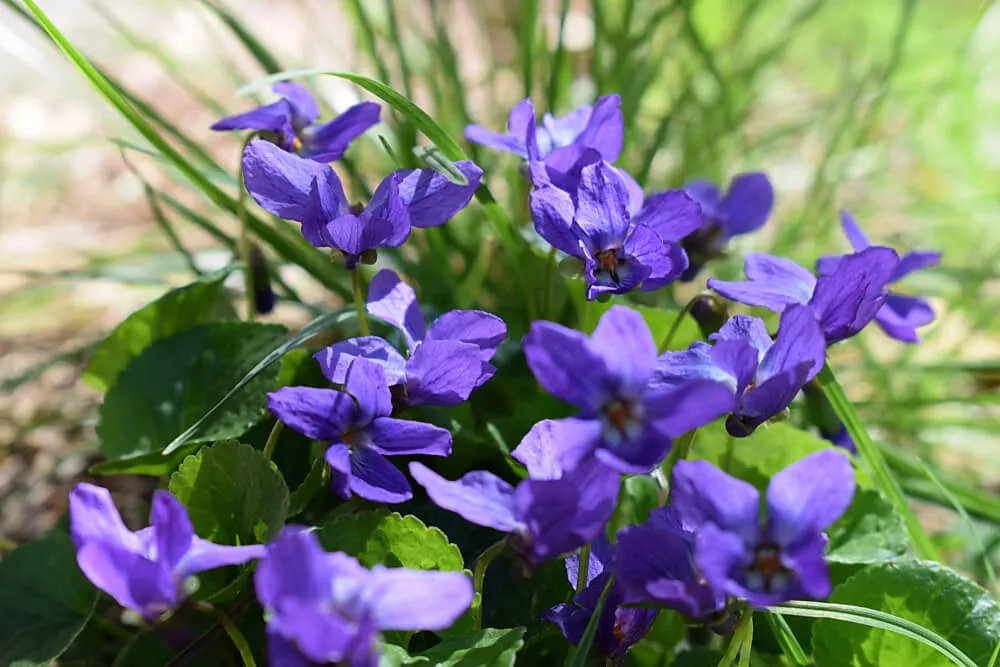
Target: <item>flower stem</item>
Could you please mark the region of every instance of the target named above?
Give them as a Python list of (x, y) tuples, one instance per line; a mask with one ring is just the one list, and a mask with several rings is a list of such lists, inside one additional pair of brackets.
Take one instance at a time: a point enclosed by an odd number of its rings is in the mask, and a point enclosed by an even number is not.
[(667, 482), (667, 487), (668, 493), (667, 498), (668, 502), (673, 489), (672, 476), (672, 472), (677, 462), (686, 458), (697, 433), (697, 428), (681, 436), (675, 440), (662, 467), (663, 474)]
[(553, 305), (553, 280), (555, 272), (555, 263), (556, 249), (553, 245), (548, 254), (545, 275), (545, 290), (543, 294), (543, 304), (542, 313), (544, 318), (550, 321), (554, 320), (552, 311)]
[(589, 574), (589, 563), (591, 551), (591, 545), (588, 543), (581, 548), (578, 561), (577, 582), (575, 592), (577, 594), (581, 593), (586, 587)]
[(356, 268), (351, 271), (354, 301), (357, 314), (359, 330), (362, 336), (368, 336), (370, 332), (368, 323), (365, 303), (362, 291), (359, 269)]
[(685, 317), (689, 315), (698, 297), (696, 296), (687, 303), (682, 310), (678, 312), (670, 328), (658, 347), (658, 353), (663, 353), (668, 349), (674, 337)]
[(199, 602), (196, 607), (201, 611), (214, 617), (222, 626), (239, 653), (244, 667), (257, 667), (253, 654), (247, 641), (244, 635), (228, 615), (224, 612), (205, 602)]
[(487, 568), (494, 559), (502, 552), (506, 545), (506, 540), (500, 540), (489, 547), (479, 556), (474, 573), (474, 581), (475, 591), (482, 594), (483, 584), (484, 579)]
[(879, 449), (875, 446), (835, 376), (828, 361), (817, 376), (818, 381), (839, 419), (843, 422), (855, 444), (860, 455), (867, 465), (877, 487), (896, 508), (904, 519), (910, 539), (919, 557), (940, 562), (941, 557), (927, 533), (910, 507), (897, 480), (888, 467)]
[(752, 622), (753, 612), (750, 608), (746, 608), (734, 633), (723, 657), (718, 663), (719, 667), (728, 667), (736, 661), (738, 654), (741, 658), (740, 663), (741, 667), (745, 663), (748, 665), (753, 636), (753, 624)]
[(265, 457), (270, 460), (276, 447), (279, 438), (284, 426), (284, 423), (277, 419), (269, 434), (264, 446), (263, 453)]

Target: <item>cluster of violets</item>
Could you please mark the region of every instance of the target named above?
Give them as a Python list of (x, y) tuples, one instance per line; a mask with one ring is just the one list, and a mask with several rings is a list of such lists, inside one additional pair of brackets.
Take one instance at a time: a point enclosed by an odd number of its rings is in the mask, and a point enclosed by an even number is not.
[[(615, 576), (598, 626), (597, 646), (614, 663), (650, 628), (658, 606), (670, 608), (723, 634), (734, 628), (734, 600), (760, 608), (797, 598), (823, 598), (830, 593), (825, 532), (849, 506), (855, 485), (851, 459), (840, 449), (821, 450), (774, 475), (764, 495), (707, 462), (679, 460), (672, 468), (668, 504), (609, 539), (606, 528), (616, 504), (622, 475), (649, 475), (665, 461), (675, 438), (725, 416), (728, 433), (741, 438), (781, 414), (824, 366), (826, 347), (854, 335), (872, 320), (898, 341), (917, 342), (916, 328), (931, 321), (934, 313), (924, 299), (890, 293), (887, 285), (940, 259), (937, 252), (913, 252), (901, 258), (892, 248), (871, 245), (846, 211), (841, 219), (854, 253), (819, 260), (818, 276), (787, 259), (758, 253), (746, 256), (746, 282), (707, 281), (710, 289), (731, 300), (781, 314), (775, 335), (756, 317), (735, 314), (704, 342), (660, 354), (643, 317), (625, 306), (611, 306), (590, 336), (553, 322), (535, 321), (520, 343), (528, 365), (543, 389), (579, 410), (573, 417), (535, 423), (512, 454), (528, 472), (516, 486), (484, 470), (448, 481), (417, 460), (407, 470), (436, 505), (505, 534), (504, 550), (529, 573), (546, 560), (563, 557), (576, 596), (545, 614), (577, 644), (611, 576)], [(287, 525), (270, 545), (220, 546), (195, 536), (185, 510), (169, 492), (157, 491), (149, 527), (133, 533), (125, 527), (106, 490), (82, 483), (71, 493), (71, 526), (81, 568), (95, 585), (152, 622), (182, 605), (194, 574), (259, 558), (254, 585), (266, 615), (272, 665), (378, 664), (380, 631), (446, 629), (470, 606), (475, 592), (466, 574), (363, 567), (349, 555), (324, 552), (311, 529)], [(538, 124), (530, 99), (512, 109), (506, 134), (470, 125), (466, 139), (524, 158), (535, 231), (553, 247), (580, 262), (589, 300), (694, 279), (704, 264), (723, 253), (728, 239), (764, 225), (774, 203), (773, 190), (763, 173), (739, 174), (725, 192), (704, 180), (647, 196), (628, 173), (613, 165), (623, 146), (623, 122), (618, 96), (608, 95), (559, 119), (546, 113)], [(386, 268), (372, 278), (366, 312), (401, 332), (405, 352), (378, 336), (363, 336), (334, 343), (314, 356), (335, 388), (286, 386), (268, 395), (273, 416), (307, 437), (326, 443), (334, 494), (381, 503), (402, 503), (414, 495), (408, 478), (388, 456), (449, 456), (452, 442), (448, 429), (400, 417), (412, 406), (455, 406), (497, 372), (490, 361), (508, 332), (500, 317), (477, 310), (453, 310), (427, 324), (413, 289)], [(308, 242), (338, 251), (348, 269), (375, 261), (377, 249), (404, 244), (412, 228), (440, 226), (468, 204), (483, 174), (472, 161), (455, 164), (468, 181), (463, 186), (430, 169), (397, 170), (382, 180), (368, 203), (351, 205), (331, 164), (361, 132), (378, 121), (378, 105), (363, 103), (321, 126), (314, 99), (296, 83), (274, 86), (280, 101), (218, 122), (214, 129), (252, 129), (259, 134), (245, 148), (242, 171), (247, 189), (264, 210), (299, 223)]]

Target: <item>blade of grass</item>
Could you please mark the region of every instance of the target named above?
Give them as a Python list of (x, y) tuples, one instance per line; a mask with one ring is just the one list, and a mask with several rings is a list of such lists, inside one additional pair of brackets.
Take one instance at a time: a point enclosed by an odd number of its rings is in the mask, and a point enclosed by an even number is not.
[(768, 611), (765, 615), (771, 630), (778, 642), (786, 658), (794, 665), (798, 667), (807, 667), (810, 663), (808, 656), (791, 629), (787, 622), (782, 615)]
[(251, 33), (245, 27), (229, 10), (216, 0), (201, 0), (202, 4), (218, 17), (244, 45), (251, 53), (263, 69), (268, 73), (275, 73), (282, 69), (280, 65), (271, 52)]
[(348, 0), (346, 7), (359, 28), (358, 34), (362, 47), (367, 53), (370, 59), (375, 66), (382, 81), (390, 84), (392, 79), (383, 54), (379, 52), (375, 30), (366, 9), (366, 3), (361, 0)]
[(546, 96), (547, 110), (552, 113), (558, 104), (559, 86), (564, 59), (564, 37), (566, 21), (570, 5), (569, 0), (561, 0), (559, 15), (559, 23), (556, 47), (552, 58)]
[(941, 558), (930, 538), (909, 506), (897, 480), (888, 467), (879, 449), (875, 446), (835, 376), (829, 363), (825, 363), (817, 378), (824, 392), (838, 416), (844, 424), (856, 445), (859, 453), (867, 465), (876, 485), (901, 514), (907, 527), (909, 536), (917, 554), (922, 558), (940, 562)]
[(567, 667), (586, 667), (589, 659), (590, 650), (596, 636), (601, 615), (607, 599), (615, 580), (613, 574), (608, 580), (595, 606), (590, 619), (582, 636), (572, 653)]
[[(536, 28), (539, 16), (539, 7), (538, 0), (525, 0), (521, 4), (520, 14), (519, 18), (521, 22), (520, 39), (520, 55), (525, 97), (531, 97), (533, 92), (534, 84), (536, 43)], [(560, 36), (562, 32), (563, 20), (560, 26)]]
[(933, 649), (960, 667), (977, 667), (975, 662), (947, 640), (936, 633), (909, 620), (876, 610), (857, 606), (822, 602), (797, 601), (767, 608), (770, 612), (787, 615), (843, 621), (896, 633), (915, 640)]

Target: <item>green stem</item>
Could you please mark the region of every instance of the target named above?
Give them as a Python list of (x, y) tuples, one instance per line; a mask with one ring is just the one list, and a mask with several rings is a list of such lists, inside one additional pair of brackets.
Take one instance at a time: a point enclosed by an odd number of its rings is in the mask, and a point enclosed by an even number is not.
[(690, 451), (691, 446), (697, 433), (697, 428), (681, 436), (675, 440), (662, 467), (663, 474), (667, 482), (668, 493), (667, 498), (668, 502), (673, 489), (672, 478), (672, 472), (677, 462), (686, 458)]
[(506, 545), (506, 540), (500, 540), (485, 550), (480, 556), (477, 562), (474, 574), (474, 581), (475, 591), (482, 595), (484, 578), (487, 569), (490, 564), (504, 549)]
[(674, 337), (685, 317), (689, 315), (698, 297), (691, 299), (677, 315), (672, 323), (670, 328), (659, 346), (658, 351), (661, 354), (668, 349)]
[(360, 276), (360, 270), (356, 268), (351, 271), (352, 279), (353, 296), (357, 315), (359, 329), (361, 336), (368, 336), (370, 332), (367, 318), (366, 307), (362, 292)]
[(581, 548), (578, 561), (577, 583), (575, 589), (575, 594), (580, 594), (586, 586), (589, 573), (589, 563), (591, 551), (591, 545), (588, 543)]
[(753, 634), (753, 622), (752, 624), (753, 611), (748, 607), (744, 612), (723, 657), (718, 664), (718, 667), (729, 667), (736, 659), (739, 654), (749, 655)]
[(284, 426), (283, 422), (277, 420), (271, 430), (264, 445), (263, 453), (265, 457), (270, 460), (276, 447), (279, 438)]
[(930, 538), (908, 504), (899, 483), (888, 467), (879, 449), (875, 446), (827, 362), (816, 378), (839, 418), (843, 422), (854, 442), (859, 453), (869, 469), (876, 486), (897, 509), (903, 518), (908, 530), (909, 536), (919, 557), (940, 562), (941, 558)]
[(257, 137), (258, 132), (252, 132), (246, 138), (241, 146), (239, 162), (237, 171), (238, 189), (237, 210), (240, 227), (240, 234), (238, 242), (238, 253), (244, 264), (243, 270), (247, 305), (247, 321), (254, 321), (256, 314), (256, 293), (250, 258), (251, 248), (246, 211), (246, 190), (243, 169), (243, 154), (250, 141)]
[(196, 605), (199, 610), (214, 617), (222, 626), (239, 653), (244, 667), (256, 667), (256, 663), (249, 645), (244, 635), (232, 620), (222, 611), (207, 603), (201, 602)]
[(555, 272), (555, 263), (556, 248), (552, 247), (548, 254), (545, 277), (545, 290), (543, 294), (543, 307), (542, 309), (543, 317), (550, 321), (554, 320), (552, 311), (553, 303), (553, 280)]

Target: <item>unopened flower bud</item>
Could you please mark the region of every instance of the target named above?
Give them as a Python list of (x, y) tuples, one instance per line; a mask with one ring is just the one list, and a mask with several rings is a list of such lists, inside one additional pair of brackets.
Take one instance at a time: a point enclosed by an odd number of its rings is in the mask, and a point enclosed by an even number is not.
[(715, 333), (724, 325), (728, 318), (728, 302), (720, 297), (710, 293), (702, 293), (693, 298), (690, 308), (690, 314), (697, 323), (702, 334), (706, 338)]

